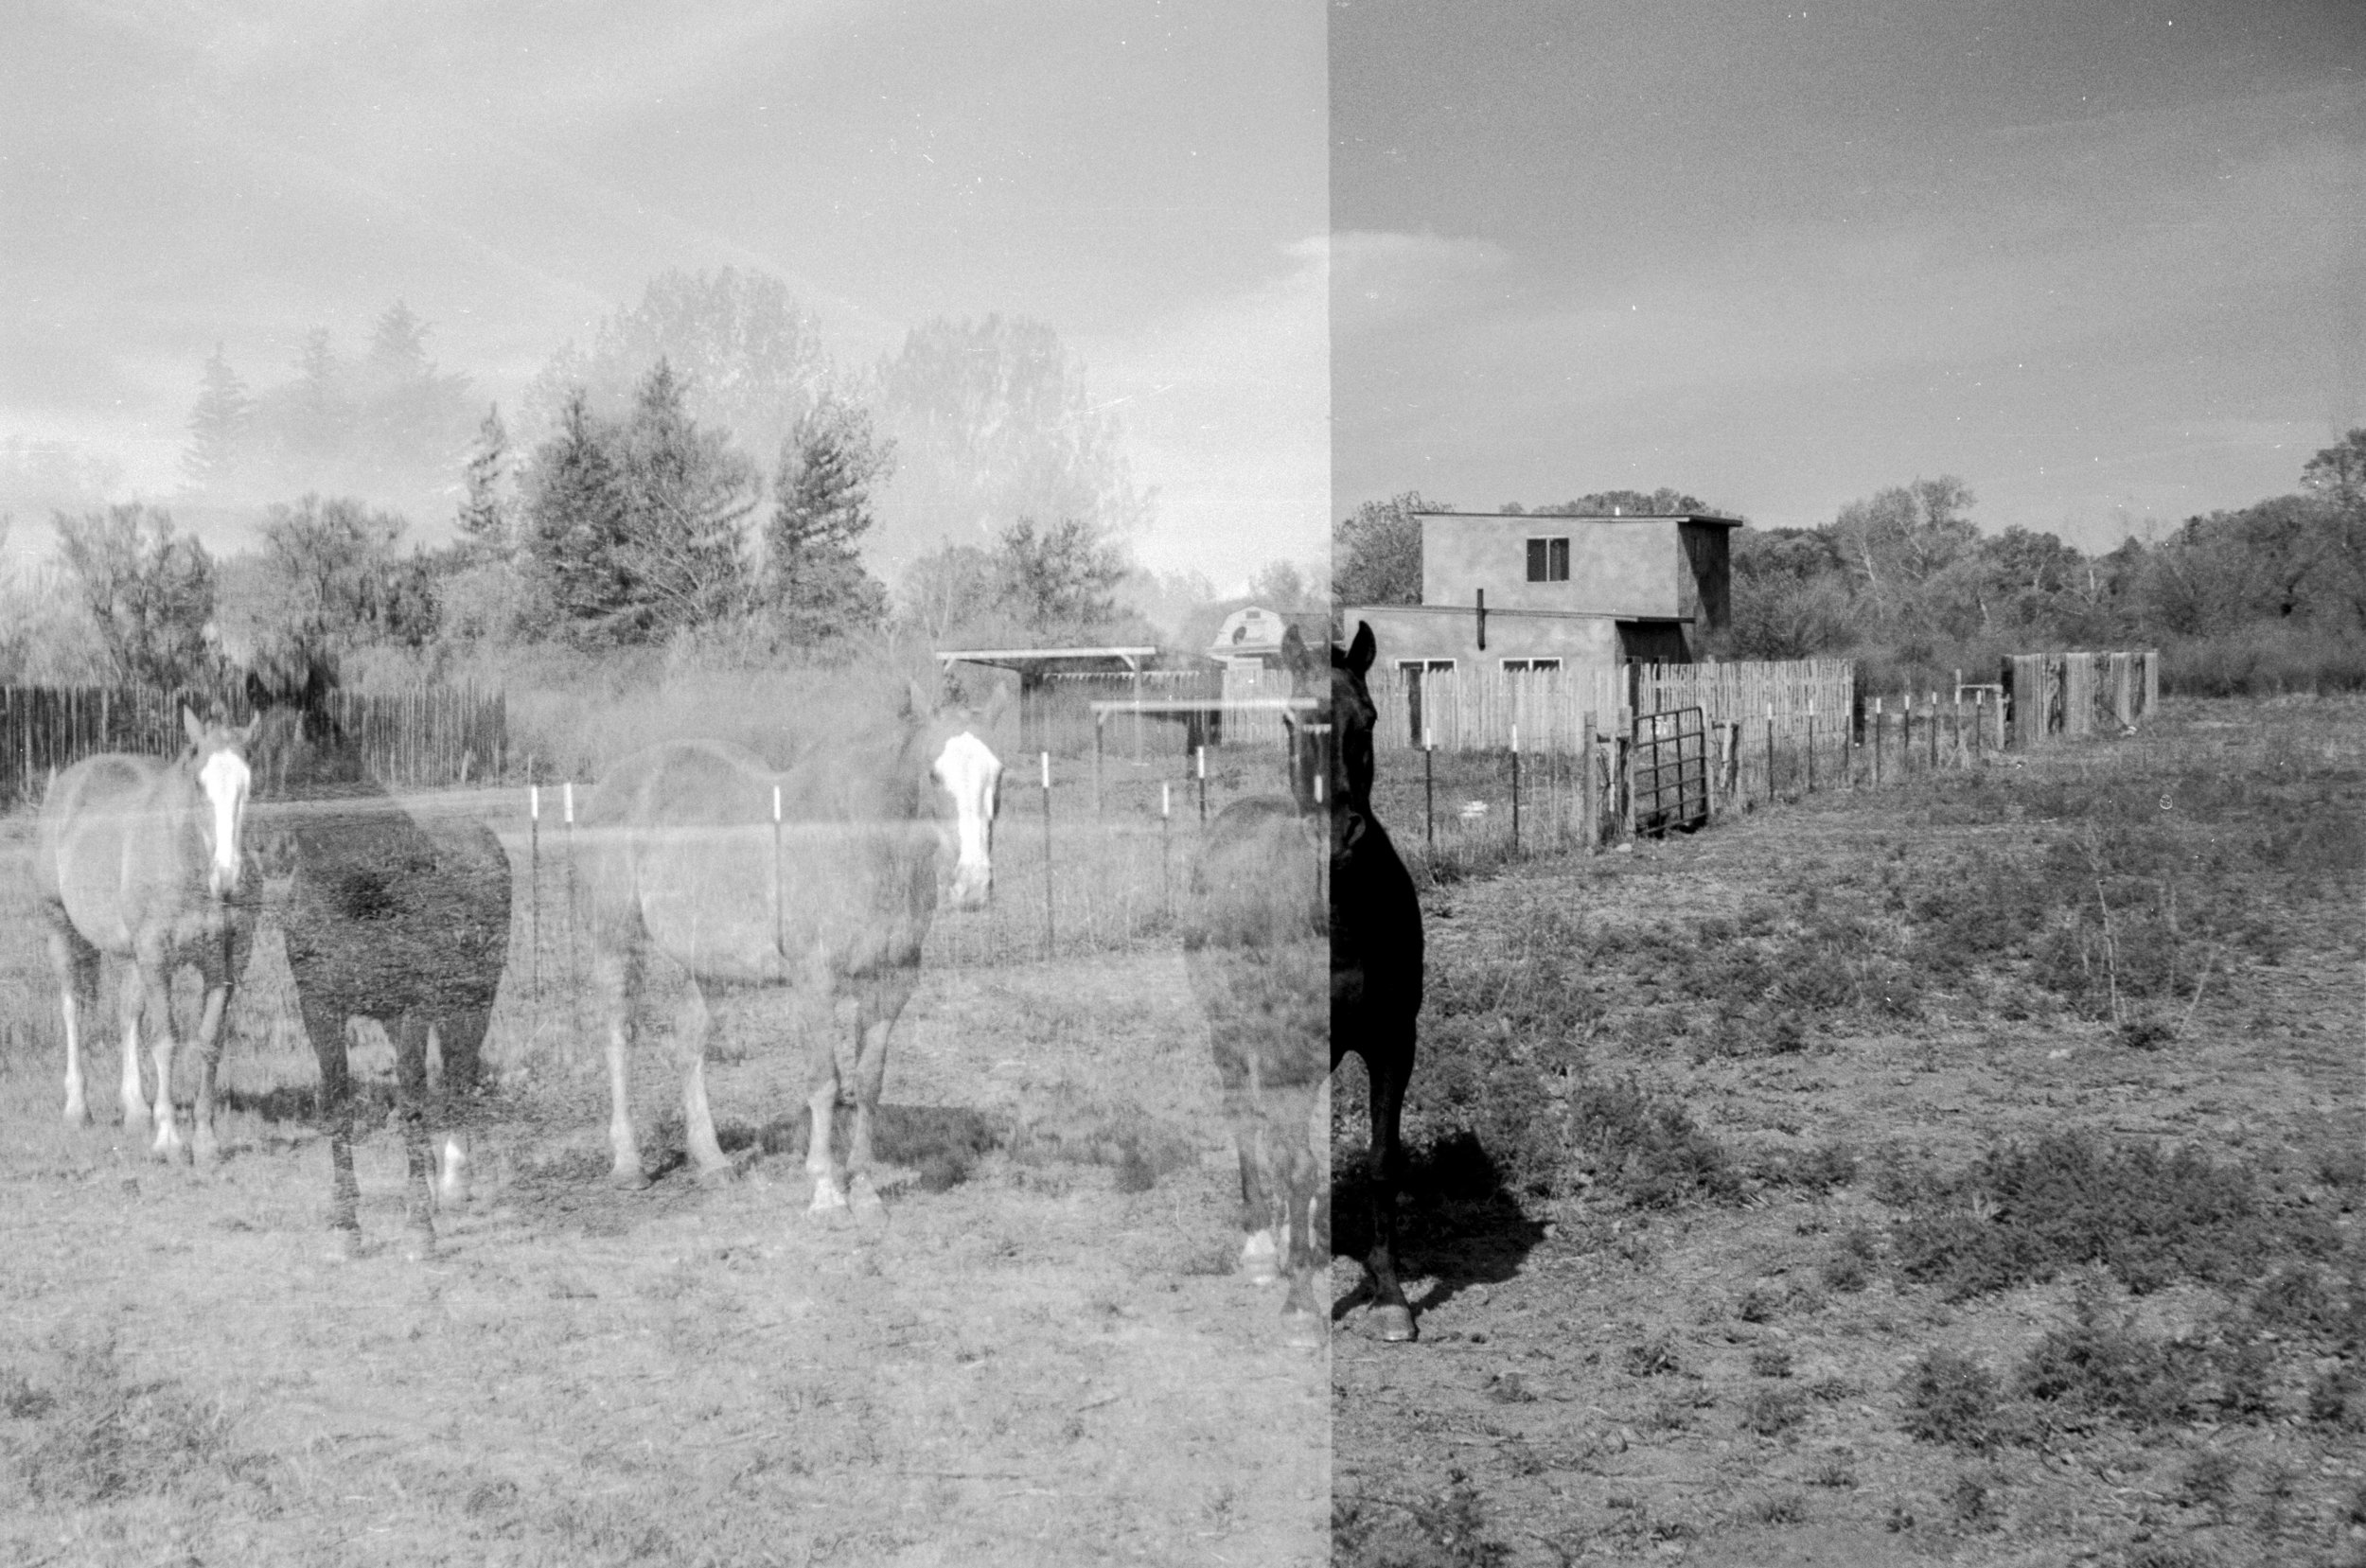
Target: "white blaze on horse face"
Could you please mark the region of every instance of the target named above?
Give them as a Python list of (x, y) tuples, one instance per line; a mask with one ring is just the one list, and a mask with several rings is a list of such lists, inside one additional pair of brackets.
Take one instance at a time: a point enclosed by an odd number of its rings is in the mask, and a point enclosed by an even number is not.
[(950, 896), (956, 907), (974, 908), (984, 906), (990, 893), (992, 824), (996, 810), (1001, 765), (989, 749), (966, 730), (948, 739), (933, 766), (932, 773), (953, 801), (957, 816), (958, 859)]
[(251, 783), (250, 767), (235, 750), (217, 750), (204, 764), (198, 774), (211, 818), (208, 889), (215, 897), (226, 897), (237, 892), (242, 867), (241, 827), (244, 808)]

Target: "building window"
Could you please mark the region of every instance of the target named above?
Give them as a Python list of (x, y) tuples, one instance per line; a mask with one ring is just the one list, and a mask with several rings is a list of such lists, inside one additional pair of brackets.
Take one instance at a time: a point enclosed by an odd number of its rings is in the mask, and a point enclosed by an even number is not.
[(1425, 744), (1425, 722), (1426, 714), (1423, 693), (1424, 677), (1432, 675), (1453, 676), (1456, 669), (1456, 660), (1399, 660), (1397, 668), (1404, 682), (1407, 700), (1408, 744), (1419, 749)]
[(1527, 540), (1527, 580), (1530, 582), (1565, 582), (1570, 576), (1569, 538), (1562, 537), (1531, 537)]
[(1517, 674), (1560, 671), (1563, 661), (1557, 657), (1507, 659), (1501, 661), (1502, 670), (1508, 674)]

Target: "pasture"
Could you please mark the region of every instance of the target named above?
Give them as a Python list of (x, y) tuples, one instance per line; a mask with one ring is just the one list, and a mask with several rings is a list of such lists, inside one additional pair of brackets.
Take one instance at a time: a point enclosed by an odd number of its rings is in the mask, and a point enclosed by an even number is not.
[[(2366, 1561), (2366, 706), (2352, 698), (2172, 702), (2135, 739), (2054, 743), (1981, 767), (1756, 810), (1699, 835), (1595, 857), (1423, 857), (1400, 758), (1380, 806), (1421, 882), (1431, 968), (1405, 1133), (1415, 1164), (1401, 1248), (1421, 1342), (1384, 1347), (1345, 1318), (1333, 1344), (1333, 1560), (1355, 1564), (1696, 1563), (2354, 1564)], [(1345, 1068), (1333, 1099), (1339, 1169), (1361, 1136), (1360, 1081)]]
[[(383, 1037), (360, 1042), (366, 1129), (356, 1149), (364, 1257), (329, 1260), (326, 1144), (310, 1123), (314, 1071), (272, 908), (227, 1024), (218, 1174), (148, 1161), (104, 1113), (91, 1130), (63, 1125), (59, 1010), (22, 875), (29, 819), (0, 819), (0, 1560), (14, 1562), (1303, 1563), (1328, 1553), (1327, 1356), (1286, 1344), (1276, 1294), (1235, 1278), (1237, 1175), (1204, 1026), (1191, 997), (1143, 826), (1077, 827), (1080, 869), (1097, 867), (1044, 960), (1039, 882), (1029, 888), (1028, 792), (1014, 788), (998, 845), (998, 902), (978, 914), (940, 909), (919, 987), (893, 1037), (880, 1132), (887, 1221), (839, 1224), (806, 1215), (801, 1053), (777, 1048), (780, 1001), (760, 995), (718, 1006), (707, 1085), (736, 1181), (697, 1184), (684, 1162), (678, 1075), (646, 1045), (634, 1062), (634, 1100), (659, 1180), (644, 1193), (609, 1189), (604, 1083), (556, 822), (529, 823), (519, 790), (408, 800), (413, 810), (479, 813), (499, 832), (513, 869), (512, 951), (485, 1049), (495, 1100), (477, 1139), (475, 1201), (439, 1216), (436, 1259), (415, 1266), (400, 1258), (402, 1159)], [(1161, 834), (1179, 890), (1192, 827)]]

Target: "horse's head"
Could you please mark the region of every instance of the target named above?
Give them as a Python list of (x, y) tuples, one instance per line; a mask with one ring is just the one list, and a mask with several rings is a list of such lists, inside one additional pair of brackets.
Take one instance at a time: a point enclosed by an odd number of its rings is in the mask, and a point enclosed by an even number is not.
[(957, 854), (949, 894), (953, 907), (969, 910), (984, 907), (991, 896), (993, 823), (998, 810), (1002, 764), (978, 732), (990, 728), (1004, 705), (1000, 696), (982, 712), (935, 700), (917, 681), (909, 690), (909, 712), (922, 727), (921, 743), (929, 760), (929, 774), (952, 807)]
[(1329, 749), (1328, 785), (1334, 819), (1344, 812), (1368, 813), (1375, 768), (1373, 740), (1378, 715), (1365, 678), (1376, 657), (1376, 640), (1368, 623), (1359, 623), (1355, 638), (1344, 651), (1333, 643), (1331, 654), (1331, 745)]
[(246, 749), (258, 731), (259, 716), (242, 728), (201, 720), (185, 705), (181, 712), (188, 743), (182, 759), (201, 796), (201, 833), (206, 848), (206, 883), (209, 894), (220, 900), (238, 893), (245, 860), (244, 821), (253, 779)]
[(261, 669), (249, 670), (245, 695), (260, 727), (254, 753), (268, 793), (283, 793), (291, 783), (317, 782), (323, 774), (326, 759), (337, 755), (340, 733), (328, 701), (337, 682), (333, 671), (315, 659), (281, 660)]

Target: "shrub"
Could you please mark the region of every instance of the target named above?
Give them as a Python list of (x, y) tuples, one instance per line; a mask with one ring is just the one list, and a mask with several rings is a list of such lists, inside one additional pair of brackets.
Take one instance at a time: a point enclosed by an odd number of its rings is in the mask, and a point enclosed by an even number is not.
[(2251, 1171), (2240, 1164), (2216, 1165), (2197, 1150), (2181, 1149), (2164, 1158), (2148, 1145), (2130, 1143), (2107, 1148), (2088, 1134), (2073, 1133), (1991, 1150), (1951, 1183), (1938, 1183), (1933, 1194), (1951, 1207), (1931, 1207), (1897, 1225), (1894, 1238), (1899, 1272), (1908, 1279), (1939, 1284), (1951, 1301), (2050, 1277), (2062, 1267), (2100, 1259), (2132, 1290), (2149, 1292), (2181, 1277), (2221, 1282), (2254, 1269), (2270, 1246), (2295, 1240), (2266, 1222)]
[(1906, 1405), (1905, 1429), (1914, 1438), (1974, 1450), (1986, 1450), (2004, 1439), (2005, 1434), (1997, 1417), (2003, 1391), (1999, 1380), (1979, 1362), (1946, 1348), (1932, 1348), (1911, 1367), (1900, 1384)]
[(2092, 1296), (2081, 1295), (2073, 1326), (2049, 1330), (2022, 1360), (2017, 1373), (2018, 1389), (2039, 1406), (2045, 1423), (2059, 1430), (2090, 1430), (2107, 1418), (2142, 1428), (2193, 1419), (2211, 1365), (2204, 1348), (2187, 1340), (2156, 1338), (2137, 1332), (2130, 1317), (2109, 1323)]
[(1796, 1425), (1805, 1416), (1808, 1403), (1803, 1394), (1789, 1388), (1766, 1388), (1754, 1391), (1745, 1401), (1740, 1420), (1745, 1430), (1761, 1436), (1775, 1436)]
[(1733, 1201), (1741, 1195), (1740, 1178), (1724, 1145), (1696, 1125), (1680, 1101), (1651, 1096), (1631, 1081), (1619, 1084), (1586, 1083), (1571, 1097), (1568, 1106), (1570, 1141), (1580, 1161), (1594, 1172), (1597, 1179), (1639, 1207), (1671, 1207), (1689, 1200)]

